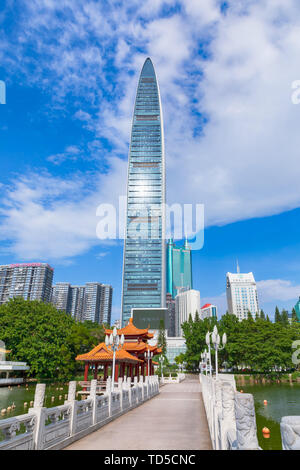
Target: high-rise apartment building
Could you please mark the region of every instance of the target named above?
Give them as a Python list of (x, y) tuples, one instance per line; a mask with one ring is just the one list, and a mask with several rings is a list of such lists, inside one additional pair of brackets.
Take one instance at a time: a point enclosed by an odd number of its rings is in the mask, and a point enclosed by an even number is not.
[(39, 300), (45, 302), (50, 302), (51, 294), (51, 289), (53, 277), (53, 268), (45, 263), (24, 263), (20, 264), (0, 265), (0, 305), (15, 297), (22, 297), (26, 300)]
[(70, 313), (72, 299), (71, 296), (71, 287), (70, 283), (59, 282), (54, 286), (52, 288), (52, 293), (51, 300), (52, 304), (59, 310), (62, 310), (68, 312), (66, 313)]
[(112, 295), (113, 291), (111, 286), (109, 285), (102, 285), (101, 288), (101, 292), (100, 313), (100, 323), (105, 323), (109, 325), (111, 324), (111, 320), (112, 300)]
[(192, 267), (191, 250), (187, 240), (185, 240), (183, 247), (178, 247), (174, 244), (172, 239), (170, 239), (167, 244), (167, 293), (171, 294), (174, 299), (178, 293), (183, 290), (189, 290), (193, 289), (192, 274)]
[(85, 286), (72, 286), (68, 283), (61, 282), (52, 287), (52, 296), (51, 301), (57, 309), (65, 311), (71, 315), (75, 320), (80, 321), (90, 320), (99, 324), (106, 323), (110, 324), (111, 320), (112, 297), (113, 291), (112, 286), (94, 282), (86, 283)]
[(197, 311), (200, 317), (200, 292), (197, 290), (189, 290), (178, 293), (175, 299), (175, 306), (176, 310), (175, 315), (175, 328), (176, 336), (182, 337), (183, 331), (181, 327), (182, 323), (189, 320), (190, 313), (194, 321)]
[(240, 321), (248, 318), (248, 311), (255, 319), (255, 314), (259, 312), (256, 283), (252, 272), (248, 273), (228, 273), (226, 275), (226, 292), (227, 296), (228, 312), (237, 316)]
[(128, 167), (126, 230), (124, 248), (122, 299), (122, 321), (123, 325), (129, 320), (132, 308), (160, 308), (165, 306), (165, 297), (166, 293), (165, 282), (166, 278), (165, 267), (165, 168), (163, 122), (160, 95), (156, 74), (151, 59), (147, 58), (143, 66), (139, 80), (136, 97), (132, 127)]

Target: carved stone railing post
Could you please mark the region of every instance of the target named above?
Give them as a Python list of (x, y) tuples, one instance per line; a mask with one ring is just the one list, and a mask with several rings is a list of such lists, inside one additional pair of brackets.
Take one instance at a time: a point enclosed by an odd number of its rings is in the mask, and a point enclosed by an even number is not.
[(129, 401), (130, 407), (132, 403), (131, 392), (131, 377), (128, 377), (127, 380), (127, 387), (129, 395)]
[(143, 376), (140, 376), (139, 385), (141, 387), (142, 393), (142, 403), (144, 400), (144, 389), (143, 380)]
[(76, 389), (76, 381), (70, 381), (69, 384), (67, 401), (66, 399), (65, 404), (69, 403), (71, 405), (70, 414), (70, 434), (71, 436), (75, 434), (76, 430), (76, 424), (77, 410)]
[(68, 393), (67, 402), (71, 402), (75, 400), (76, 398), (76, 381), (71, 381), (69, 382)]
[(109, 402), (109, 418), (111, 415), (111, 406), (112, 402), (111, 404), (112, 399), (111, 386), (111, 377), (108, 377), (106, 383), (106, 392), (108, 396)]
[(93, 405), (92, 412), (92, 423), (96, 425), (97, 419), (97, 381), (98, 380), (94, 379), (90, 381), (92, 382), (91, 383), (89, 397), (90, 398), (92, 399), (92, 407)]
[(282, 442), (282, 446), (283, 450), (300, 450), (300, 416), (286, 416), (282, 417), (280, 425), (281, 434)]
[(34, 450), (43, 450), (43, 434), (45, 430), (45, 413), (47, 408), (43, 406), (44, 404), (45, 393), (46, 385), (44, 384), (37, 384), (35, 390), (34, 403), (33, 408), (30, 408), (28, 412), (30, 414), (34, 414), (36, 417), (36, 423), (34, 435)]
[(235, 406), (235, 391), (233, 387), (232, 383), (223, 381), (222, 386), (222, 416), (220, 424), (221, 442), (221, 449), (223, 450), (236, 449), (236, 429)]
[(123, 383), (123, 379), (121, 377), (119, 378), (118, 379), (118, 390), (120, 394), (120, 408), (122, 412), (123, 410), (123, 389), (125, 388)]
[(221, 383), (219, 380), (215, 380), (214, 383), (214, 398), (215, 400), (213, 409), (214, 413), (214, 428), (215, 446), (215, 450), (220, 450), (221, 446), (221, 436), (220, 423), (222, 415), (222, 398)]
[(236, 421), (237, 443), (238, 450), (258, 450), (259, 446), (257, 436), (256, 420), (255, 415), (254, 399), (252, 394), (248, 394), (236, 392), (235, 395), (235, 413)]

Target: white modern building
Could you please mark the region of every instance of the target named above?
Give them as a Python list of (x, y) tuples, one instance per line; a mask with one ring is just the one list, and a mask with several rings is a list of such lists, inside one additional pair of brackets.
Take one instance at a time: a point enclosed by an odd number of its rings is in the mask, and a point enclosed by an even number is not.
[(185, 353), (187, 348), (186, 345), (185, 338), (179, 337), (167, 337), (166, 339), (167, 345), (166, 350), (167, 348), (166, 355), (168, 360), (170, 364), (174, 364), (176, 363), (175, 358), (181, 354)]
[(182, 337), (183, 333), (181, 326), (185, 321), (188, 321), (190, 313), (194, 321), (196, 313), (197, 311), (200, 316), (200, 291), (192, 289), (181, 292), (176, 296), (175, 301), (175, 328), (176, 336)]
[(228, 312), (237, 316), (240, 321), (248, 318), (248, 312), (250, 311), (253, 317), (259, 312), (256, 283), (252, 272), (248, 273), (228, 273), (226, 275), (226, 292), (227, 296)]
[(206, 318), (210, 318), (214, 317), (217, 318), (217, 308), (216, 306), (209, 303), (203, 305), (201, 309), (200, 315), (199, 315), (201, 320), (205, 319)]

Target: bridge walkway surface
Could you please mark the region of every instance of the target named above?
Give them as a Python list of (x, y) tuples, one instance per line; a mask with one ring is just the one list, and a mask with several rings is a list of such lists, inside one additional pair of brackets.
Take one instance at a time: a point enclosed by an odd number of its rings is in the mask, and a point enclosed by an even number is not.
[(100, 429), (69, 445), (65, 450), (207, 450), (212, 449), (211, 441), (204, 407), (199, 379), (189, 376), (179, 384), (167, 384), (161, 387), (160, 394), (138, 407), (121, 416)]

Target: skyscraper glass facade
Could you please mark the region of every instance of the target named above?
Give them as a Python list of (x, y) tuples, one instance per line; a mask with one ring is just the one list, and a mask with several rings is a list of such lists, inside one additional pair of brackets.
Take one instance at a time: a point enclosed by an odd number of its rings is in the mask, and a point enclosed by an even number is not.
[(176, 247), (174, 244), (172, 239), (169, 239), (167, 247), (167, 292), (171, 294), (174, 299), (178, 293), (183, 290), (188, 290), (193, 289), (192, 274), (192, 266), (191, 249), (186, 239), (183, 247)]
[(138, 85), (133, 118), (129, 157), (128, 178), (126, 232), (124, 250), (122, 309), (122, 321), (123, 325), (129, 320), (132, 307), (148, 308), (155, 307), (164, 307), (165, 301), (165, 172), (163, 127), (160, 95), (155, 72), (151, 60), (147, 58), (142, 69)]

